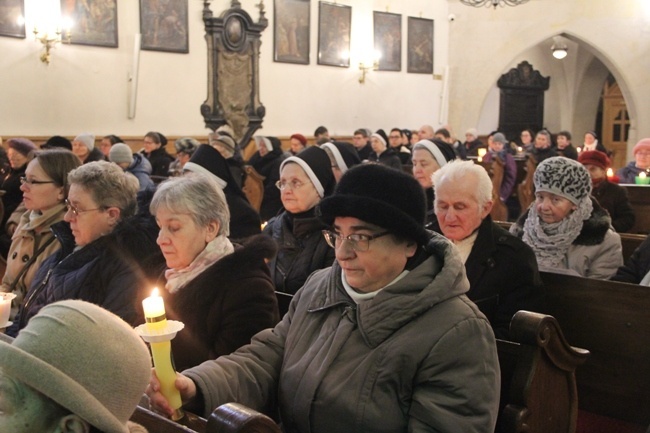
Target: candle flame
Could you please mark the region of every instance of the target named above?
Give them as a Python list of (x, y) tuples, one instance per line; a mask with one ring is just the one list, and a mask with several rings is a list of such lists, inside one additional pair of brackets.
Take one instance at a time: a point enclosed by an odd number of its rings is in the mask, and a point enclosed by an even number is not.
[(160, 296), (159, 289), (156, 287), (152, 290), (151, 295), (151, 296), (158, 297), (156, 296)]
[(606, 174), (608, 178), (609, 178), (613, 177), (613, 173), (614, 175), (612, 168), (608, 168)]
[(646, 178), (646, 173), (644, 172), (640, 172), (639, 175), (640, 178)]

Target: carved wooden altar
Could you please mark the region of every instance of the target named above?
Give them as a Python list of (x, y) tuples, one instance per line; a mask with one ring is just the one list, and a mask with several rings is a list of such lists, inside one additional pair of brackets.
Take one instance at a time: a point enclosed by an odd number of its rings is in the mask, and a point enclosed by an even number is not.
[(234, 132), (234, 138), (243, 149), (247, 145), (255, 131), (261, 127), (265, 111), (259, 97), (259, 59), (262, 31), (268, 26), (268, 21), (265, 17), (264, 6), (262, 2), (258, 5), (260, 12), (259, 21), (255, 23), (247, 12), (242, 9), (239, 1), (231, 0), (231, 8), (224, 11), (218, 17), (214, 17), (210, 7), (210, 0), (204, 0), (203, 14), (208, 52), (208, 97), (200, 108), (207, 127), (214, 130), (223, 125), (228, 124)]

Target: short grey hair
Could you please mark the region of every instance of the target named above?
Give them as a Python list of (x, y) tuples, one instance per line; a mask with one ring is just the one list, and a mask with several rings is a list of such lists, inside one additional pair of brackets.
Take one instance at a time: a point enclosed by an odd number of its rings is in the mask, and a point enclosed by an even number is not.
[[(465, 186), (468, 190), (472, 190), (476, 191), (476, 198), (480, 208), (492, 199), (492, 182), (487, 172), (482, 166), (470, 161), (455, 160), (448, 163), (435, 172), (432, 176), (434, 191), (442, 185), (448, 182), (459, 184)], [(466, 176), (473, 176), (476, 180), (476, 184), (467, 182)]]
[(68, 175), (68, 184), (77, 184), (90, 194), (93, 200), (98, 206), (103, 208), (116, 207), (120, 209), (120, 220), (135, 215), (137, 208), (137, 203), (136, 198), (139, 188), (139, 183), (136, 177), (129, 173), (124, 172), (120, 167), (115, 164), (105, 161), (95, 161), (83, 165), (71, 171)]
[(217, 221), (219, 225), (218, 235), (229, 235), (230, 212), (223, 191), (214, 179), (201, 173), (191, 173), (180, 177), (170, 178), (160, 184), (152, 199), (150, 206), (150, 213), (155, 216), (160, 207), (164, 207), (175, 213), (189, 214), (196, 225), (200, 227), (206, 227), (212, 222)]

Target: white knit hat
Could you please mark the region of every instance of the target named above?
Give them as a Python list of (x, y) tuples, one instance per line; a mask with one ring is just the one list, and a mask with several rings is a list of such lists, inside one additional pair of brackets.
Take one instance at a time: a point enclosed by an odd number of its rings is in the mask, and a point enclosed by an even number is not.
[(73, 141), (78, 141), (82, 143), (87, 147), (89, 151), (93, 150), (95, 146), (95, 137), (93, 134), (87, 133), (83, 133), (75, 137)]
[(31, 319), (11, 345), (0, 340), (0, 367), (6, 375), (23, 383), (48, 397), (58, 404), (105, 433), (128, 433), (127, 421), (131, 417), (149, 382), (151, 365), (148, 350), (141, 339), (130, 326), (116, 315), (93, 304), (77, 300), (66, 300), (45, 306)]

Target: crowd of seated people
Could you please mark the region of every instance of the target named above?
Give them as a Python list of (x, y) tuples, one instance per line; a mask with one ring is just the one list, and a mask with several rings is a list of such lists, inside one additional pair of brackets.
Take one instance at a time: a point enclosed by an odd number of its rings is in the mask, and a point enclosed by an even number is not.
[[(129, 145), (115, 141), (108, 149), (108, 162), (89, 162), (91, 134), (77, 136), (87, 152), (83, 166), (78, 151), (57, 150), (24, 149), (23, 175), (19, 180), (23, 212), (12, 241), (1, 291), (16, 293), (8, 335), (16, 336), (55, 301), (79, 299), (99, 305), (134, 326), (144, 321), (140, 302), (157, 283), (162, 289), (169, 317), (185, 324), (171, 348), (178, 371), (186, 370), (177, 382), (188, 408), (205, 414), (226, 401), (238, 401), (273, 415), (279, 413), (284, 424), (298, 430), (374, 428), (380, 413), (392, 429), (431, 427), (454, 432), (461, 423), (467, 431), (492, 431), (499, 396), (486, 391), (488, 384), (498, 391), (498, 364), (494, 364), (494, 337), (508, 339), (510, 318), (520, 309), (544, 311), (544, 295), (539, 270), (650, 285), (649, 244), (647, 240), (624, 265), (620, 235), (635, 223), (623, 189), (604, 176), (611, 163), (606, 153), (583, 149), (571, 160), (570, 132), (559, 132), (556, 147), (548, 130), (537, 131), (531, 152), (537, 163), (534, 178), (535, 200), (507, 232), (489, 216), (495, 200), (506, 201), (515, 189), (516, 169), (507, 138), (496, 130), (490, 137), (484, 161), (503, 160), (506, 172), (498, 196), (492, 196), (492, 183), (485, 168), (458, 155), (470, 147), (453, 139), (447, 129), (424, 125), (418, 132), (419, 141), (411, 147), (405, 130), (393, 128), (390, 135), (359, 128), (350, 144), (323, 135), (318, 146), (303, 145), (301, 133), (291, 137), (302, 145), (287, 153), (277, 137), (255, 137), (257, 151), (248, 162), (273, 182), (279, 201), (263, 218), (250, 204), (233, 173), (243, 173), (241, 151), (229, 132), (214, 132), (206, 145), (188, 137), (178, 140), (177, 155), (191, 148), (177, 175), (159, 183), (150, 166), (168, 163), (163, 134), (147, 133), (144, 152), (133, 153)], [(364, 392), (367, 383), (359, 372), (372, 366), (388, 371), (374, 391)], [(153, 376), (148, 392), (155, 407), (167, 413), (169, 409)], [(279, 316), (275, 290), (295, 296), (284, 319)], [(650, 145), (642, 140), (633, 149), (636, 168), (650, 150)], [(413, 357), (398, 360), (388, 356), (394, 347), (405, 347)], [(147, 186), (131, 175), (136, 160), (150, 168), (141, 175)], [(442, 393), (426, 379), (432, 375), (450, 388)], [(364, 416), (355, 409), (360, 400), (368, 405)], [(417, 410), (403, 411), (406, 403), (417, 402)], [(439, 295), (442, 282), (447, 280), (445, 296)], [(482, 367), (472, 362), (481, 353)], [(269, 221), (261, 236), (261, 221)], [(443, 404), (453, 398), (458, 405)]]

